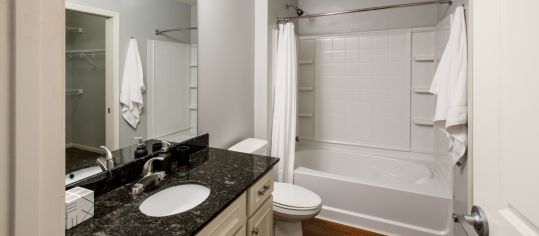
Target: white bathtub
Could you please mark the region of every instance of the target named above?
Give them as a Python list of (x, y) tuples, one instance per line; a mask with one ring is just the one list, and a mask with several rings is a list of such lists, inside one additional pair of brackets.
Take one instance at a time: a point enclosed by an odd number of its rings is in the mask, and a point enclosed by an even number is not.
[(305, 150), (296, 152), (296, 168), (294, 174), (294, 183), (307, 188), (319, 194), (322, 198), (323, 208), (319, 217), (330, 220), (356, 226), (378, 232), (391, 235), (419, 236), (450, 235), (452, 200), (449, 192), (440, 179), (440, 175), (435, 171), (434, 164), (424, 161), (405, 160), (381, 156), (341, 151), (321, 150)]

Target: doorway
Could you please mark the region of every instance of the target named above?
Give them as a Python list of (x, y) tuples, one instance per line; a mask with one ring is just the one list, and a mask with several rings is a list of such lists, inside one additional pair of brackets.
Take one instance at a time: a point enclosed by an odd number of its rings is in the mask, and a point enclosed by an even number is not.
[(119, 13), (75, 4), (66, 3), (66, 24), (65, 28), (66, 50), (65, 66), (66, 72), (65, 83), (66, 121), (65, 125), (66, 147), (66, 173), (95, 163), (96, 158), (104, 153), (100, 146), (105, 146), (113, 150), (119, 148), (119, 94), (118, 23)]

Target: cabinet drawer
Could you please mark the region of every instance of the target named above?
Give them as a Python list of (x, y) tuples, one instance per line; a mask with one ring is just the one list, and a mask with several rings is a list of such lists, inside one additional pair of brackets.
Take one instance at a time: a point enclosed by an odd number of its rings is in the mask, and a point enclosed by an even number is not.
[(226, 236), (241, 235), (245, 235), (245, 226), (247, 218), (246, 215), (246, 197), (245, 192), (234, 202), (230, 205), (197, 234), (197, 236)]
[(251, 187), (248, 191), (248, 196), (247, 194), (248, 202), (248, 216), (250, 216), (270, 197), (273, 191), (273, 170), (270, 170), (267, 174)]

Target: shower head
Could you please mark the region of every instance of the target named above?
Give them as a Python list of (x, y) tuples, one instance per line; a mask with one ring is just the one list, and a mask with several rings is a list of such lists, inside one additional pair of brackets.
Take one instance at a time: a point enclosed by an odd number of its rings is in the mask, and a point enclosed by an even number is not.
[(294, 8), (296, 10), (296, 14), (299, 16), (300, 16), (304, 14), (304, 11), (298, 7), (294, 5), (291, 5), (287, 4), (286, 7), (289, 8)]

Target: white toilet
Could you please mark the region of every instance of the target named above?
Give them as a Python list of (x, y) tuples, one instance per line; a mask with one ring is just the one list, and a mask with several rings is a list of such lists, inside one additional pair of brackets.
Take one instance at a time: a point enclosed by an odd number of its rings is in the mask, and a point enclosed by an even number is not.
[[(273, 209), (275, 224), (275, 236), (302, 236), (302, 230), (301, 221), (310, 219), (316, 216), (321, 211), (321, 198), (315, 193), (303, 187), (287, 183), (274, 182), (273, 199)], [(248, 138), (233, 146), (229, 150), (233, 151), (263, 155), (268, 155), (268, 142), (264, 140), (252, 138)]]

